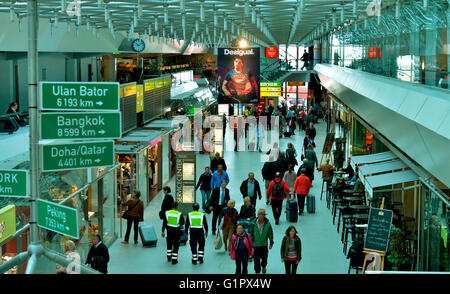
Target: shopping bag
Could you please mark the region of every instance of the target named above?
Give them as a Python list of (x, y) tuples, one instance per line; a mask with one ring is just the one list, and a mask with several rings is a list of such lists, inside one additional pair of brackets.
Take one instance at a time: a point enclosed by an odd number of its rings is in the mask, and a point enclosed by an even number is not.
[(222, 248), (223, 243), (220, 231), (220, 229), (218, 229), (217, 232), (217, 236), (215, 241), (214, 242), (216, 251), (217, 250), (218, 250)]

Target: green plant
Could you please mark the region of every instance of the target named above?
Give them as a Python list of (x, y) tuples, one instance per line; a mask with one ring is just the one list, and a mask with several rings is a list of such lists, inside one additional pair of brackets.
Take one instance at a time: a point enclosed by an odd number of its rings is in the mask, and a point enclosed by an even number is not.
[(406, 232), (398, 228), (393, 227), (391, 230), (388, 254), (386, 259), (392, 266), (392, 271), (399, 271), (402, 267), (406, 267), (413, 262), (413, 255), (408, 252), (405, 242)]

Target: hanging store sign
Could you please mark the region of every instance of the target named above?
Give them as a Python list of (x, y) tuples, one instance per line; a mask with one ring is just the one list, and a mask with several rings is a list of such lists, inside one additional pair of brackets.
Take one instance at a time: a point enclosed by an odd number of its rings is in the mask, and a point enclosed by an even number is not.
[(281, 87), (260, 87), (261, 92), (280, 92), (281, 94)]
[(79, 143), (61, 144), (50, 144), (41, 146), (42, 171), (54, 171), (76, 169), (89, 168), (107, 166), (112, 166), (114, 163), (114, 141), (102, 141), (100, 142)]
[(119, 100), (119, 83), (113, 82), (103, 82), (99, 83), (93, 82), (40, 82), (40, 110), (68, 110), (113, 111), (120, 111)]
[(219, 80), (218, 103), (221, 104), (237, 104), (260, 103), (260, 92), (258, 87), (260, 80), (260, 48), (254, 48), (243, 49), (239, 48), (218, 48), (218, 68)]
[(135, 83), (134, 85), (122, 86), (123, 90), (123, 97), (134, 95), (138, 94), (137, 93), (137, 86)]
[(0, 170), (0, 196), (12, 196), (25, 197), (29, 195), (29, 180), (28, 171), (24, 170)]
[(68, 112), (64, 113), (60, 113), (42, 113), (40, 118), (41, 124), (41, 139), (115, 139), (121, 137), (121, 112)]
[(16, 230), (16, 222), (15, 209), (15, 205), (7, 205), (7, 206), (0, 209), (0, 243), (7, 239), (14, 234), (15, 234)]
[(278, 58), (278, 47), (274, 46), (266, 48), (265, 49), (265, 57), (268, 58)]
[(260, 85), (260, 87), (282, 87), (282, 82), (261, 82)]
[(40, 199), (37, 200), (38, 220), (38, 226), (45, 229), (68, 236), (77, 239), (79, 238), (78, 221), (78, 212), (76, 209), (61, 205), (51, 202)]
[(264, 97), (277, 97), (282, 96), (281, 93), (282, 92), (261, 92), (261, 96)]

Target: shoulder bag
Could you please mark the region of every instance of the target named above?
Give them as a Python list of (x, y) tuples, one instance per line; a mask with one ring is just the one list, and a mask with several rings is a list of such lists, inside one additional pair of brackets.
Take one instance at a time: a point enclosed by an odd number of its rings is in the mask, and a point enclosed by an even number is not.
[(139, 199), (134, 206), (133, 206), (123, 213), (122, 216), (123, 219), (128, 219), (131, 217), (128, 214), (128, 212), (137, 206), (140, 201), (140, 199)]

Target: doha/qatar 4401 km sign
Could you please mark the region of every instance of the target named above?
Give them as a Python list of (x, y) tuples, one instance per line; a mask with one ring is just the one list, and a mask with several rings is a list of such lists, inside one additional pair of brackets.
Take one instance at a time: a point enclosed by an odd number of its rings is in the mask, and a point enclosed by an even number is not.
[(91, 139), (95, 138), (110, 139), (121, 138), (121, 112), (60, 112), (58, 113), (41, 113), (41, 139)]
[(41, 145), (42, 159), (42, 171), (52, 171), (87, 168), (106, 166), (110, 166), (114, 164), (114, 141), (103, 141), (99, 142), (58, 144)]
[(120, 110), (119, 105), (119, 83), (113, 82), (57, 82), (40, 82), (40, 92), (41, 110), (86, 110), (109, 111), (116, 111)]

